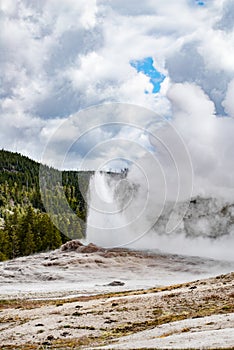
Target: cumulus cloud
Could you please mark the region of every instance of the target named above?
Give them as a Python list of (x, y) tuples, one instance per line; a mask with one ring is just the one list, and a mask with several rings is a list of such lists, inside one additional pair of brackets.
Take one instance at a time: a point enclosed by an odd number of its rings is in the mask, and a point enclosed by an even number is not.
[(228, 196), (232, 198), (234, 194), (233, 187), (234, 179), (233, 175), (234, 171), (233, 154), (233, 142), (234, 126), (233, 119), (229, 117), (216, 117), (214, 104), (199, 86), (187, 83), (174, 84), (169, 91), (168, 95), (174, 107), (173, 120), (173, 124), (179, 131), (184, 140), (191, 156), (195, 175), (194, 180), (194, 195), (210, 196), (214, 195), (223, 197)]
[(234, 26), (233, 17), (234, 5), (234, 1), (232, 0), (228, 0), (224, 1), (220, 19), (217, 22), (215, 26), (218, 30), (219, 29), (223, 31), (227, 31), (228, 32), (233, 30)]
[[(230, 15), (234, 4), (233, 0), (205, 0), (201, 2), (191, 0), (165, 1), (146, 0), (143, 4), (136, 0), (127, 1), (89, 0), (46, 1), (20, 0), (2, 0), (0, 6), (0, 20), (1, 24), (0, 41), (0, 99), (1, 135), (2, 147), (22, 152), (37, 159), (41, 158), (43, 150), (50, 137), (61, 123), (84, 108), (88, 108), (96, 104), (113, 102), (130, 103), (146, 107), (170, 119), (184, 138), (191, 154), (197, 180), (196, 187), (205, 188), (205, 182), (217, 186), (222, 182), (230, 188), (232, 182), (233, 117), (234, 41), (233, 22)], [(121, 135), (121, 130), (106, 133), (102, 128), (72, 150), (69, 165), (73, 159), (82, 159), (90, 144)], [(138, 71), (130, 64), (151, 57), (154, 69), (165, 77), (158, 92), (154, 91), (150, 75), (143, 71)], [(89, 167), (98, 165), (97, 159), (101, 162), (105, 152), (99, 149), (90, 159)], [(122, 147), (107, 149), (111, 157), (122, 155)], [(146, 128), (156, 122), (153, 116), (151, 120), (142, 116), (141, 122)], [(74, 130), (70, 128), (59, 137), (71, 140)], [(145, 138), (133, 130), (130, 140)], [(126, 139), (126, 128), (122, 133)], [(86, 119), (83, 126), (88, 127)]]
[(224, 107), (227, 114), (228, 114), (232, 117), (234, 117), (234, 106), (233, 102), (234, 92), (234, 80), (232, 80), (228, 85), (225, 98), (222, 104), (223, 104)]

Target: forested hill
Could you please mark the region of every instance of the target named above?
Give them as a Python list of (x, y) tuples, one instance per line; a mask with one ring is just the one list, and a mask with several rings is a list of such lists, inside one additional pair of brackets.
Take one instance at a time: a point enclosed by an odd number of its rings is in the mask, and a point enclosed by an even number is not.
[[(37, 252), (58, 248), (61, 244), (65, 242), (70, 238), (80, 238), (84, 236), (87, 207), (82, 194), (87, 191), (90, 177), (94, 172), (62, 171), (62, 183), (57, 185), (63, 189), (70, 206), (77, 216), (81, 218), (82, 222), (77, 227), (77, 220), (73, 223), (73, 215), (64, 217), (59, 214), (54, 219), (64, 223), (63, 234), (51, 222), (42, 202), (39, 185), (39, 171), (40, 163), (34, 161), (18, 153), (14, 153), (0, 149), (0, 260), (10, 259), (19, 256), (31, 254)], [(56, 196), (56, 202), (59, 207), (60, 203), (58, 193), (51, 192), (48, 196)], [(81, 193), (80, 189), (82, 185), (82, 193)], [(58, 173), (58, 170), (53, 171)], [(55, 213), (57, 208), (54, 208)]]

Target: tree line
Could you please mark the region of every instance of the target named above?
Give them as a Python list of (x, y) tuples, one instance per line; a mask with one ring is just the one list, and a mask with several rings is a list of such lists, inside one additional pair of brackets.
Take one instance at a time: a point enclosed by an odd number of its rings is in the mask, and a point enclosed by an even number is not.
[[(48, 189), (42, 201), (39, 180), (40, 163), (34, 161), (20, 154), (2, 150), (0, 150), (0, 261), (43, 251), (55, 249), (59, 247), (71, 238), (82, 238), (85, 234), (85, 225), (87, 213), (87, 207), (85, 197), (88, 190), (89, 180), (93, 172), (64, 171), (60, 172), (54, 168), (45, 167), (52, 175), (60, 179), (53, 188), (52, 190)], [(52, 205), (53, 219), (46, 213), (45, 204), (50, 200)], [(65, 196), (71, 210), (68, 214), (62, 207), (62, 196)], [(60, 230), (54, 225), (53, 222), (59, 224)]]

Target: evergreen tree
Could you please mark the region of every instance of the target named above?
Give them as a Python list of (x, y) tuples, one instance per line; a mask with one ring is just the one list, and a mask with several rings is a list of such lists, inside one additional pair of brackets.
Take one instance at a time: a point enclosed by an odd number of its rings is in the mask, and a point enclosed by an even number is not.
[[(0, 150), (0, 261), (46, 250), (58, 248), (63, 243), (72, 238), (79, 238), (84, 237), (87, 208), (83, 194), (87, 192), (90, 177), (94, 172), (85, 172), (67, 171), (59, 172), (58, 170), (43, 166), (44, 172), (50, 175), (51, 184), (48, 185), (43, 202), (39, 182), (39, 174), (40, 164), (26, 157), (16, 153)], [(56, 222), (61, 229), (61, 233), (54, 225), (45, 211), (44, 200), (46, 208), (50, 207), (54, 213), (53, 222)], [(77, 215), (82, 221), (74, 220), (74, 215)], [(64, 196), (67, 200), (67, 203), (64, 202)]]
[(34, 235), (32, 231), (32, 228), (30, 224), (29, 223), (27, 230), (27, 232), (25, 234), (24, 241), (22, 243), (22, 250), (21, 250), (23, 255), (29, 255), (35, 252), (35, 248)]

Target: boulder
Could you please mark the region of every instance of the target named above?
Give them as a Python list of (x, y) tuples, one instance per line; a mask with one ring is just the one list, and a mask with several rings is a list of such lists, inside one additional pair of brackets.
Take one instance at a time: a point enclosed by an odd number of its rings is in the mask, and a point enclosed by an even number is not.
[(73, 241), (69, 241), (62, 245), (61, 248), (62, 251), (75, 251), (84, 245), (78, 240), (71, 240)]

